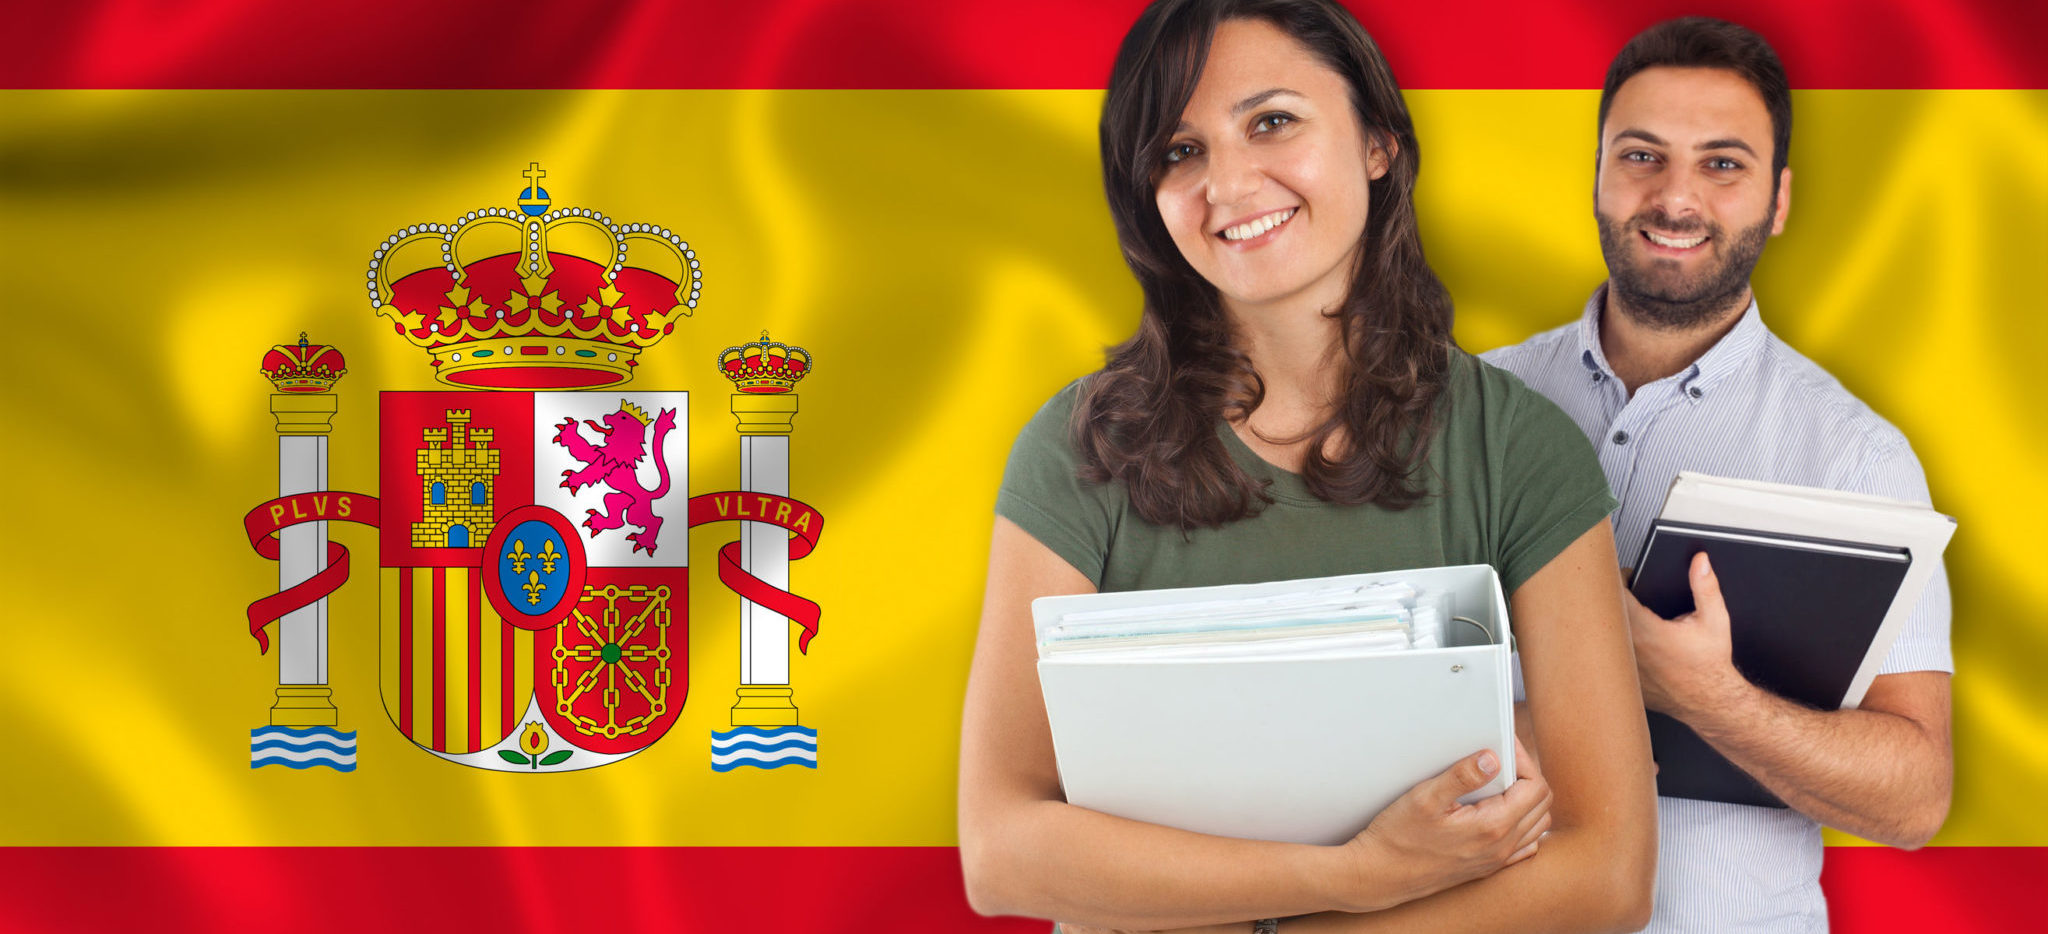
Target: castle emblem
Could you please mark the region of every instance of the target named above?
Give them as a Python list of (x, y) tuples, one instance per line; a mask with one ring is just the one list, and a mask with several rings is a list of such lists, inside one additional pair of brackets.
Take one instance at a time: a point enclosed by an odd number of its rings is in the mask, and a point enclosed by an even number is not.
[(307, 341), (275, 347), (265, 358), (280, 446), (280, 495), (244, 517), (252, 547), (279, 563), (280, 591), (249, 606), (250, 635), (268, 652), (267, 628), (277, 624), (279, 680), (269, 725), (251, 732), (251, 766), (355, 768), (355, 731), (344, 731), (327, 669), (328, 596), (349, 576), (348, 550), (328, 538), (330, 520), (360, 522), (378, 528), (379, 692), (390, 723), (422, 751), (465, 766), (513, 772), (565, 771), (607, 765), (641, 753), (668, 734), (688, 696), (689, 529), (709, 523), (740, 521), (740, 539), (719, 548), (718, 580), (741, 597), (742, 674), (729, 730), (712, 734), (713, 769), (816, 764), (816, 733), (799, 724), (789, 676), (789, 628), (798, 624), (800, 652), (817, 632), (818, 606), (789, 592), (789, 565), (815, 547), (823, 517), (788, 493), (788, 444), (797, 383), (810, 371), (809, 353), (768, 340), (728, 349), (717, 369), (734, 387), (744, 481), (740, 490), (688, 497), (688, 391), (631, 386), (638, 360), (698, 307), (704, 282), (696, 250), (671, 230), (579, 208), (555, 208), (534, 164), (515, 207), (474, 210), (451, 222), (410, 225), (374, 248), (367, 270), (368, 304), (404, 339), (423, 350), (442, 391), (383, 391), (378, 407), (380, 497), (331, 490), (325, 466), (336, 401), (330, 390), (346, 370), (340, 352)]

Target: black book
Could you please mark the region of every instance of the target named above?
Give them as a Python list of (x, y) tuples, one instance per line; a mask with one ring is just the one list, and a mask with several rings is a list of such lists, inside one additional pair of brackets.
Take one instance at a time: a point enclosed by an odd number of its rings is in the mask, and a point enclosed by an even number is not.
[[(1645, 607), (1668, 619), (1695, 609), (1688, 575), (1693, 555), (1705, 550), (1719, 579), (1729, 614), (1734, 665), (1749, 681), (1780, 696), (1817, 709), (1839, 709), (1880, 628), (1912, 561), (1907, 549), (1660, 520), (1656, 520), (1637, 560), (1631, 591)], [(1678, 720), (1652, 711), (1648, 716), (1660, 795), (1779, 808), (1787, 806)]]

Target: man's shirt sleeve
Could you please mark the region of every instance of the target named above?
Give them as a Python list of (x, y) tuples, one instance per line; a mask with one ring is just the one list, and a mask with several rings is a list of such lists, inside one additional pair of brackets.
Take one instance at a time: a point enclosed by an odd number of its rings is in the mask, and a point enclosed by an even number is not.
[[(1884, 674), (1930, 670), (1954, 672), (1950, 638), (1951, 613), (1949, 580), (1944, 566), (1938, 565), (1902, 630), (1893, 643), (1879, 673)], [(1932, 503), (1921, 465), (1903, 436), (1895, 436), (1893, 444), (1874, 445), (1859, 475), (1844, 486), (1847, 491), (1874, 494), (1920, 504)]]

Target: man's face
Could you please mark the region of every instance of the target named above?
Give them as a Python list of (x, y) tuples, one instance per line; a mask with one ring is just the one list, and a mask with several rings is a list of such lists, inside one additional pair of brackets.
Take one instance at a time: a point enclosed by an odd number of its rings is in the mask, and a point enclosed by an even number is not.
[(1748, 278), (1768, 237), (1782, 231), (1789, 204), (1791, 171), (1785, 169), (1774, 193), (1771, 168), (1773, 137), (1769, 114), (1760, 95), (1738, 74), (1724, 69), (1655, 67), (1627, 79), (1614, 95), (1602, 132), (1595, 205), (1603, 254), (1610, 274), (1610, 292), (1633, 317), (1655, 327), (1688, 330), (1748, 301)]

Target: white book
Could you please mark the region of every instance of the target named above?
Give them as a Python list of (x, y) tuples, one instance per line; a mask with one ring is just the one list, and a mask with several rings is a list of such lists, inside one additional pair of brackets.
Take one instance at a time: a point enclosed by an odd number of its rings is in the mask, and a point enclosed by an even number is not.
[(1908, 570), (1842, 702), (1844, 710), (1858, 706), (1941, 561), (1941, 557), (1957, 526), (1954, 519), (1923, 505), (1873, 495), (1761, 481), (1724, 478), (1693, 472), (1681, 472), (1674, 480), (1659, 518), (1675, 521), (1908, 549), (1912, 560)]
[[(1504, 791), (1514, 774), (1509, 618), (1496, 573), (1486, 565), (1472, 565), (1245, 585), (1052, 597), (1034, 600), (1033, 615), (1041, 652), (1038, 668), (1063, 788), (1069, 803), (1120, 816), (1219, 835), (1328, 845), (1347, 841), (1404, 792), (1480, 749), (1494, 749), (1503, 766), (1493, 782), (1463, 799), (1470, 802)], [(1334, 631), (1319, 623), (1290, 630), (1264, 611), (1284, 605), (1310, 619), (1322, 619), (1331, 605), (1386, 605), (1387, 583), (1402, 584), (1411, 620), (1399, 629), (1366, 625)], [(1122, 627), (1147, 620), (1149, 607), (1174, 625), (1204, 614), (1215, 629), (1172, 630), (1181, 639), (1099, 650), (1061, 650), (1061, 643), (1084, 642), (1091, 621)], [(1255, 617), (1272, 638), (1225, 639), (1240, 615)], [(1471, 622), (1430, 622), (1438, 614)]]

